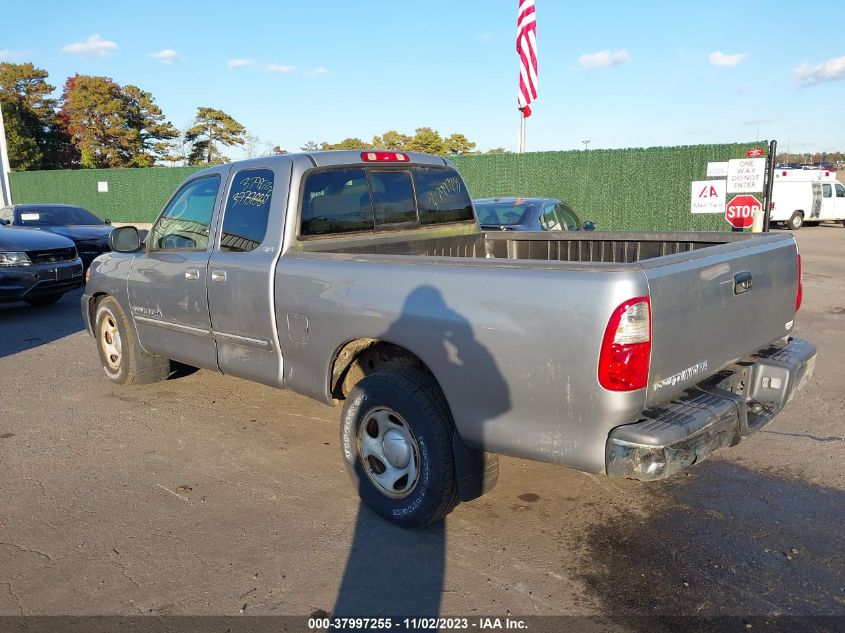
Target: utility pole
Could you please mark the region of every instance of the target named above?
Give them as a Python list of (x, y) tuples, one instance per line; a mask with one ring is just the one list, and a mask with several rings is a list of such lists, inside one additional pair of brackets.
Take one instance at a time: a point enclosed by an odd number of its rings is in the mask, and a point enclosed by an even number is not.
[(588, 146), (591, 141), (592, 140), (586, 139), (588, 140), (584, 140), (580, 141), (584, 144), (586, 152), (588, 150)]
[(12, 203), (11, 192), (8, 177), (10, 169), (8, 158), (7, 147), (4, 124), (3, 119), (2, 108), (0, 105), (0, 206), (10, 206)]

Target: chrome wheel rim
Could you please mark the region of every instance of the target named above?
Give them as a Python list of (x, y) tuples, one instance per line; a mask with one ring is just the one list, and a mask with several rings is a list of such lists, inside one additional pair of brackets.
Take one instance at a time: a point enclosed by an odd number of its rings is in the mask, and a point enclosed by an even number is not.
[(120, 334), (114, 317), (111, 313), (106, 313), (101, 323), (100, 330), (100, 341), (108, 367), (114, 371), (119, 371), (122, 357), (122, 347)]
[(358, 428), (357, 447), (360, 464), (372, 484), (384, 495), (391, 498), (403, 498), (412, 493), (419, 479), (419, 448), (417, 442), (404, 419), (393, 410), (387, 407), (376, 407), (367, 412)]

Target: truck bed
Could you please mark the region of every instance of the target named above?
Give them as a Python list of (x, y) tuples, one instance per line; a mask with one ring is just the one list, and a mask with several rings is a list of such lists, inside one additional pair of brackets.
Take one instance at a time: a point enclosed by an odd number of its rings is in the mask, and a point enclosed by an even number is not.
[(713, 246), (759, 238), (751, 234), (710, 232), (657, 233), (591, 232), (523, 233), (497, 232), (431, 238), (427, 237), (400, 239), (388, 233), (377, 237), (359, 238), (344, 237), (340, 239), (303, 242), (304, 251), (346, 254), (401, 255), (574, 262), (633, 263), (664, 256), (685, 253)]

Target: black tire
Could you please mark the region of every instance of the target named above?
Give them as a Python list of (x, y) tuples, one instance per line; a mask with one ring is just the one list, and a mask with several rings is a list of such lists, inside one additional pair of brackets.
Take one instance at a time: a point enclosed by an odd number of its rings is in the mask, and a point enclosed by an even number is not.
[(57, 302), (64, 294), (63, 292), (47, 294), (24, 298), (24, 301), (33, 306), (44, 306), (51, 305)]
[(801, 212), (795, 211), (785, 225), (790, 230), (796, 231), (800, 229), (803, 225), (804, 221), (804, 217)]
[(105, 374), (112, 381), (118, 384), (147, 384), (166, 379), (170, 371), (170, 361), (165, 358), (148, 354), (141, 349), (134, 331), (118, 301), (110, 296), (105, 296), (96, 306), (94, 321), (94, 332), (97, 343), (97, 348)]
[[(454, 425), (447, 403), (436, 381), (427, 373), (413, 368), (373, 372), (356, 384), (346, 398), (341, 417), (340, 434), (342, 454), (348, 471), (357, 487), (362, 502), (383, 518), (403, 527), (421, 527), (440, 521), (458, 504), (458, 492), (451, 442)], [(415, 484), (405, 493), (399, 485), (398, 492), (392, 496), (376, 482), (379, 460), (372, 462), (372, 455), (365, 456), (366, 433), (375, 444), (388, 445), (380, 429), (382, 425), (375, 416), (385, 416), (400, 429), (406, 426), (412, 440), (409, 451), (417, 466)], [(370, 432), (374, 424), (379, 429), (375, 436)], [(393, 473), (401, 473), (402, 469), (394, 469)], [(403, 485), (410, 485), (410, 480), (406, 479)]]
[(841, 225), (842, 223), (843, 228), (845, 228), (845, 220), (841, 220)]

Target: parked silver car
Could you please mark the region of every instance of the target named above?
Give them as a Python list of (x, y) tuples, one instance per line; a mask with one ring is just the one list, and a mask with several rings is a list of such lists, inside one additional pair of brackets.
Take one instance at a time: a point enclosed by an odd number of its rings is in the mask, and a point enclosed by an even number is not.
[(563, 230), (561, 231), (595, 230), (595, 224), (590, 221), (582, 223), (575, 211), (566, 203), (554, 198), (503, 197), (474, 199), (473, 201), (482, 230), (547, 231)]

